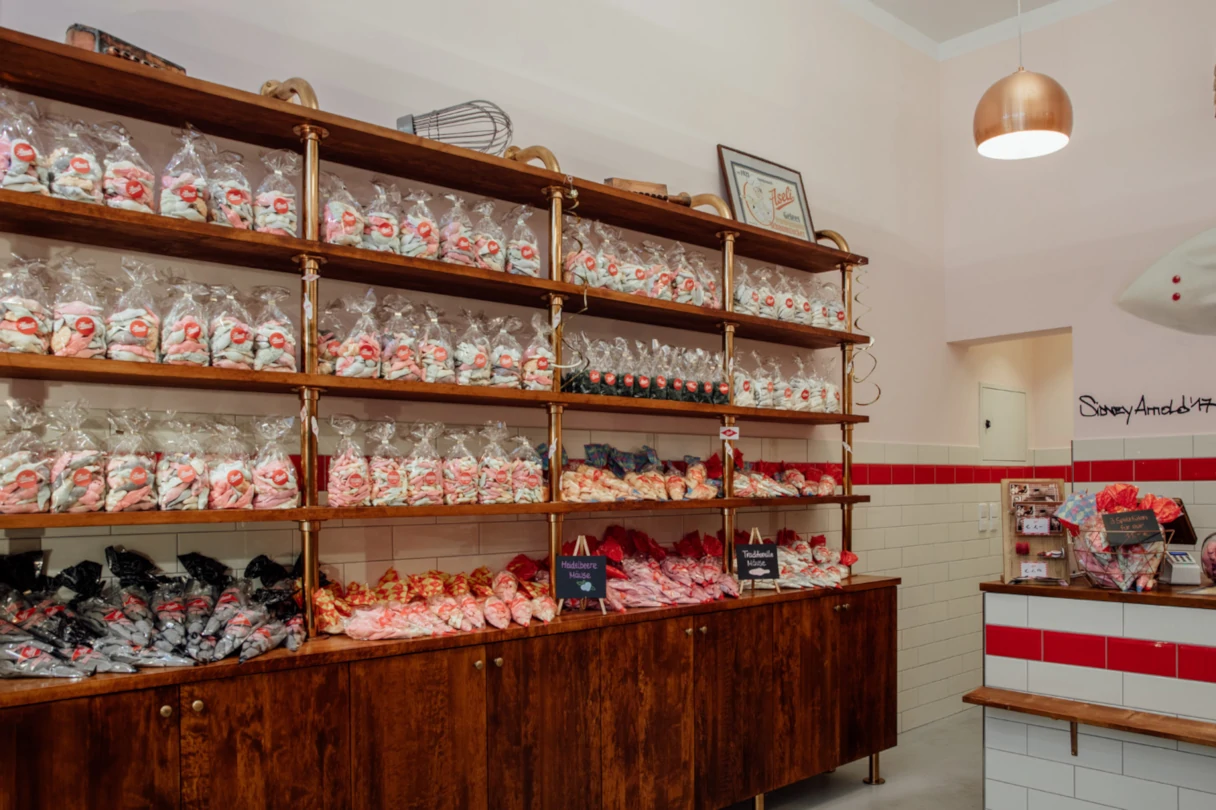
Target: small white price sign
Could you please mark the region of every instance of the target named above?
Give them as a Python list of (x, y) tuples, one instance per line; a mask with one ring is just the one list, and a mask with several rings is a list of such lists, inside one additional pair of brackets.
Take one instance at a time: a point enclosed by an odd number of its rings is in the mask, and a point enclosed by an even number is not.
[(1043, 562), (1035, 562), (1033, 563), (1021, 563), (1021, 577), (1026, 578), (1047, 578), (1047, 563)]
[(724, 426), (720, 428), (719, 439), (726, 441), (734, 441), (741, 438), (741, 434), (740, 429), (736, 426)]
[(1046, 517), (1040, 518), (1024, 518), (1022, 525), (1022, 533), (1026, 535), (1050, 535), (1050, 518)]

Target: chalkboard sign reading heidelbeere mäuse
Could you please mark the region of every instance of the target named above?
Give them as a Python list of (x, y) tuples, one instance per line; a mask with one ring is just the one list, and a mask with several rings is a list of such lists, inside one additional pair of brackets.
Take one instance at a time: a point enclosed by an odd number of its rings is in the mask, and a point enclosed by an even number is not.
[(558, 555), (557, 560), (555, 593), (557, 599), (606, 599), (606, 556), (562, 556)]
[(1112, 548), (1135, 544), (1147, 544), (1164, 540), (1155, 512), (1146, 509), (1117, 513), (1102, 514), (1107, 544)]
[(770, 544), (751, 544), (736, 546), (736, 570), (739, 580), (770, 579), (779, 579), (779, 573), (777, 554), (777, 546)]

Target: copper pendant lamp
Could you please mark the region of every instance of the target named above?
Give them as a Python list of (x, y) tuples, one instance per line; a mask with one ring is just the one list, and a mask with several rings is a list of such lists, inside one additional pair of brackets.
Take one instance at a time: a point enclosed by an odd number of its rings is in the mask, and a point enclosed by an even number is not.
[(976, 108), (973, 121), (973, 133), (980, 156), (1003, 160), (1016, 160), (1043, 156), (1058, 151), (1068, 144), (1072, 132), (1073, 114), (1071, 100), (1063, 87), (1049, 76), (1025, 70), (1022, 64), (1021, 0), (1018, 0), (1018, 36), (1019, 66), (1016, 72), (996, 82), (983, 95)]

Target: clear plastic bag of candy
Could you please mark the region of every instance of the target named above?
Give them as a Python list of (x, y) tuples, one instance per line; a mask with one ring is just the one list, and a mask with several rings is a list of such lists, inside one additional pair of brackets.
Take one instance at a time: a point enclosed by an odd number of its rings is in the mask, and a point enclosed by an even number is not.
[(670, 377), (672, 364), (672, 350), (670, 346), (659, 343), (658, 339), (653, 339), (651, 346), (651, 399), (669, 399), (672, 385)]
[(510, 432), (504, 422), (498, 421), (487, 423), (480, 433), (485, 442), (478, 463), (478, 473), (477, 480), (478, 502), (484, 504), (506, 504), (515, 502), (512, 485), (511, 462), (503, 446)]
[(51, 499), (50, 512), (55, 513), (82, 513), (100, 511), (105, 503), (105, 455), (99, 443), (83, 427), (89, 416), (88, 403), (78, 399), (51, 412), (51, 425), (60, 432), (51, 461)]
[(751, 352), (755, 364), (752, 377), (757, 399), (757, 408), (775, 408), (775, 386), (765, 360), (760, 357), (756, 352)]
[(471, 437), (471, 433), (461, 430), (449, 430), (444, 437), (452, 444), (443, 459), (443, 479), (444, 503), (450, 505), (478, 503), (478, 477), (479, 471), (478, 460), (469, 450), (466, 443)]
[(418, 381), (422, 380), (422, 371), (419, 365), (418, 343), (419, 329), (413, 305), (403, 294), (393, 293), (385, 296), (381, 332), (381, 375), (385, 380)]
[(811, 301), (807, 280), (799, 278), (793, 278), (790, 283), (793, 289), (795, 304), (794, 322), (803, 325), (812, 325), (813, 315), (813, 305)]
[(513, 333), (518, 331), (522, 325), (518, 319), (513, 317), (498, 317), (490, 320), (488, 330), (491, 335), (490, 346), (491, 368), (490, 387), (516, 389), (521, 388), (521, 376), (523, 361), (523, 350)]
[(213, 660), (218, 661), (238, 651), (247, 640), (251, 638), (258, 629), (267, 623), (269, 617), (266, 610), (260, 605), (251, 604), (237, 610), (235, 614), (231, 617), (218, 637), (214, 653)]
[[(169, 413), (165, 423), (166, 434), (160, 457), (156, 464), (155, 480), (157, 505), (162, 511), (185, 511), (202, 510), (207, 508), (210, 486), (206, 456), (195, 426), (187, 421), (176, 419)], [(132, 472), (132, 483), (139, 477)], [(115, 489), (111, 482), (111, 493)]]
[(703, 306), (712, 309), (723, 309), (723, 303), (718, 273), (708, 267), (705, 255), (698, 251), (689, 251), (687, 255), (687, 260), (694, 273), (700, 280), (703, 291)]
[(380, 374), (381, 354), (381, 340), (373, 313), (376, 306), (375, 291), (370, 288), (361, 296), (347, 296), (342, 299), (345, 308), (354, 322), (339, 344), (335, 367), (335, 374), (342, 377), (375, 378)]
[(320, 190), (324, 203), (321, 225), (322, 240), (328, 244), (352, 246), (358, 247), (363, 243), (366, 224), (366, 219), (362, 207), (350, 192), (341, 178), (332, 172), (322, 172), (320, 180)]
[(620, 264), (620, 291), (625, 293), (646, 296), (650, 295), (652, 282), (652, 268), (648, 261), (630, 243), (620, 240), (617, 246), (617, 253)]
[(208, 508), (216, 510), (231, 510), (252, 509), (254, 492), (248, 447), (237, 426), (220, 423), (215, 425), (206, 458), (209, 487)]
[(622, 337), (618, 337), (613, 340), (612, 361), (612, 366), (615, 372), (615, 380), (609, 381), (615, 389), (615, 396), (636, 397), (637, 379), (637, 361), (630, 347), (630, 341)]
[(252, 317), (239, 291), (232, 285), (212, 285), (210, 289), (213, 302), (210, 307), (209, 328), (212, 359), (212, 365), (218, 368), (249, 370), (253, 369), (255, 350), (255, 336)]
[(48, 511), (51, 493), (50, 484), (50, 468), (47, 450), (37, 432), (45, 419), (40, 407), (33, 402), (10, 398), (7, 402), (9, 408), (8, 423), (10, 434), (0, 448), (0, 514), (44, 513)]
[(794, 283), (788, 274), (777, 268), (775, 275), (774, 292), (776, 296), (776, 305), (777, 319), (786, 322), (796, 322), (799, 317), (799, 311)]
[(780, 363), (775, 357), (770, 360), (769, 377), (774, 390), (774, 407), (780, 410), (785, 410), (789, 411), (796, 410), (795, 390), (790, 381), (782, 372)]
[(667, 251), (666, 259), (667, 265), (674, 274), (673, 283), (674, 296), (673, 300), (677, 303), (687, 304), (700, 307), (705, 305), (705, 291), (702, 277), (695, 269), (688, 259), (684, 246), (677, 242), (672, 248)]
[(772, 319), (777, 319), (778, 313), (776, 287), (773, 277), (774, 272), (773, 268), (763, 267), (753, 271), (752, 276), (755, 286), (755, 291), (758, 297), (758, 310), (757, 314), (761, 317)]
[(622, 270), (619, 252), (620, 231), (601, 222), (595, 222), (594, 229), (596, 234), (599, 238), (599, 244), (596, 252), (597, 270), (592, 285), (618, 291), (621, 289), (623, 280), (621, 274)]
[(508, 221), (514, 223), (510, 238), (507, 244), (506, 273), (539, 278), (541, 274), (541, 262), (539, 241), (535, 233), (528, 224), (528, 219), (536, 212), (530, 206), (521, 205), (508, 213)]
[(334, 374), (337, 359), (342, 339), (348, 329), (344, 317), (346, 313), (340, 301), (332, 301), (325, 308), (318, 319), (318, 374)]
[(731, 379), (726, 367), (726, 361), (722, 352), (718, 352), (710, 356), (707, 362), (709, 370), (709, 379), (713, 380), (714, 389), (711, 400), (715, 404), (725, 405), (729, 403)]
[(107, 417), (112, 431), (105, 466), (105, 508), (107, 512), (124, 512), (153, 510), (157, 508), (155, 478), (157, 466), (156, 454), (152, 448), (147, 432), (151, 417), (145, 409), (134, 408), (109, 413)]
[(437, 258), (440, 245), (439, 228), (427, 202), (433, 198), (431, 194), (424, 190), (414, 190), (407, 196), (406, 201), (413, 203), (407, 210), (401, 225), (400, 251), (402, 255), (419, 258)]
[(483, 315), (467, 310), (462, 310), (467, 326), (456, 341), (455, 373), (457, 385), (488, 386), (491, 378), (490, 352), (491, 348), (489, 340), (484, 328)]
[(155, 266), (130, 257), (123, 257), (122, 269), (128, 279), (126, 288), (113, 307), (106, 320), (107, 344), (107, 356), (113, 360), (154, 363), (159, 362), (160, 317), (155, 294), (152, 289), (157, 277)]
[(418, 422), (414, 425), (411, 432), (415, 443), (411, 453), (406, 457), (404, 467), (407, 481), (408, 501), (410, 506), (429, 506), (443, 504), (444, 497), (443, 464), (435, 442), (443, 430), (443, 424)]
[(104, 198), (102, 184), (103, 164), (100, 156), (104, 151), (91, 126), (81, 121), (48, 116), (46, 122), (50, 137), (51, 150), (47, 158), (50, 171), (50, 194), (55, 197), (93, 204), (102, 204)]
[(96, 135), (108, 147), (103, 162), (102, 188), (105, 204), (110, 207), (150, 214), (154, 213), (155, 200), (154, 193), (155, 176), (150, 167), (131, 142), (131, 135), (120, 122), (109, 122), (97, 126)]
[(759, 316), (760, 293), (748, 265), (737, 257), (734, 261), (734, 287), (733, 291), (734, 305), (734, 311), (743, 314)]
[(279, 417), (265, 416), (256, 418), (253, 423), (253, 429), (258, 442), (258, 452), (254, 462), (252, 474), (254, 488), (253, 509), (291, 509), (300, 506), (300, 493), (296, 469), (284, 447), (284, 440), (291, 432), (295, 424), (295, 416)]
[(533, 335), (522, 355), (522, 386), (524, 390), (551, 390), (553, 385), (553, 372), (555, 358), (552, 347), (552, 329), (548, 319), (543, 313), (535, 313), (532, 318)]
[(161, 215), (199, 222), (207, 222), (209, 189), (203, 157), (212, 150), (205, 142), (205, 136), (188, 125), (185, 130), (176, 133), (181, 145), (171, 157), (162, 172), (159, 206)]
[(732, 362), (732, 381), (734, 389), (734, 405), (741, 407), (759, 407), (758, 398), (752, 374), (740, 357), (736, 356)]
[(211, 360), (208, 321), (202, 301), (209, 291), (205, 285), (183, 279), (176, 279), (169, 286), (172, 303), (166, 317), (165, 327), (161, 333), (161, 354), (162, 362), (175, 365), (208, 366)]
[(507, 255), (507, 238), (503, 229), (493, 218), (495, 203), (490, 200), (483, 200), (474, 207), (474, 211), (482, 216), (473, 225), (473, 247), (476, 266), (483, 269), (501, 272), (505, 270)]
[(47, 195), (49, 191), (46, 176), (40, 174), (38, 166), (43, 162), (43, 146), (35, 122), (36, 108), (23, 106), (12, 93), (0, 88), (0, 176), (0, 188), (6, 190)]
[(287, 150), (273, 150), (262, 154), (261, 159), (269, 173), (258, 186), (253, 206), (255, 230), (278, 235), (297, 236), (296, 180), (300, 172), (301, 159), (299, 155)]
[(340, 438), (330, 458), (327, 486), (329, 507), (348, 507), (367, 506), (370, 501), (370, 480), (368, 463), (361, 446), (355, 437), (359, 424), (354, 416), (338, 414), (331, 417), (330, 423)]
[(821, 303), (819, 314), (814, 320), (814, 325), (835, 330), (844, 331), (848, 329), (845, 306), (839, 287), (833, 283), (829, 282), (821, 285), (820, 291)]
[(94, 266), (66, 257), (57, 271), (58, 282), (53, 308), (50, 344), (52, 355), (85, 359), (104, 358), (106, 350), (106, 332), (104, 318), (103, 298), (99, 290), (100, 285)]
[(510, 456), (510, 473), (512, 496), (514, 503), (538, 503), (548, 501), (548, 496), (542, 460), (536, 449), (527, 436), (514, 436), (509, 440), (516, 445)]
[(400, 251), (400, 224), (397, 211), (400, 195), (385, 180), (373, 180), (373, 194), (365, 209), (365, 222), (362, 235), (362, 247), (375, 251), (396, 253)]
[(829, 354), (825, 354), (813, 361), (814, 371), (815, 376), (820, 385), (820, 395), (823, 401), (823, 410), (827, 413), (840, 413), (842, 409), (842, 400), (840, 387), (833, 380), (836, 376), (837, 358)]
[(254, 326), (254, 360), (253, 367), (255, 371), (270, 371), (297, 372), (296, 345), (296, 330), (294, 322), (281, 305), (291, 298), (290, 290), (280, 286), (260, 286), (253, 289), (253, 298), (260, 303)]
[(253, 191), (247, 175), (241, 154), (234, 151), (221, 151), (206, 159), (205, 169), (208, 193), (208, 218), (211, 223), (242, 230), (251, 230), (254, 224), (253, 201)]
[(632, 382), (632, 396), (636, 398), (652, 398), (653, 390), (654, 357), (649, 347), (641, 341), (635, 341), (633, 350), (634, 362), (634, 378)]
[(807, 368), (806, 362), (800, 357), (795, 357), (794, 361), (798, 371), (788, 378), (787, 383), (794, 391), (794, 405), (793, 410), (805, 412), (812, 411), (812, 392), (815, 388), (815, 384), (813, 372)]
[(369, 468), (371, 480), (370, 489), (370, 501), (372, 506), (408, 506), (408, 479), (405, 468), (405, 458), (393, 443), (393, 439), (397, 426), (393, 420), (387, 419), (376, 423), (367, 431), (368, 437), (376, 443), (372, 448)]
[(473, 245), (473, 227), (472, 222), (465, 208), (466, 202), (461, 196), (454, 194), (444, 195), (453, 205), (440, 221), (440, 260), (472, 267), (477, 263)]
[(647, 294), (650, 298), (670, 301), (674, 299), (674, 291), (673, 284), (675, 272), (668, 264), (662, 246), (658, 243), (647, 240), (643, 242), (646, 262), (649, 267), (650, 281), (650, 288)]
[(562, 233), (562, 256), (563, 280), (569, 283), (580, 285), (597, 286), (598, 266), (595, 247), (591, 235), (591, 223), (586, 220), (566, 217)]
[(428, 303), (425, 307), (425, 320), (419, 339), (418, 347), (423, 375), (422, 382), (452, 384), (456, 383), (455, 364), (455, 354), (452, 347), (450, 333), (441, 320), (442, 311)]
[(668, 386), (668, 399), (678, 401), (693, 401), (689, 387), (695, 392), (695, 382), (691, 379), (694, 373), (690, 366), (692, 358), (689, 354), (678, 348), (672, 348), (671, 362)]
[(0, 322), (0, 351), (18, 353), (47, 354), (50, 342), (52, 324), (50, 298), (36, 271), (42, 270), (42, 260), (29, 259), (13, 254), (7, 270), (0, 284), (0, 310), (4, 311)]
[(692, 354), (686, 381), (686, 389), (691, 395), (691, 401), (703, 403), (710, 403), (714, 392), (716, 376), (707, 352), (702, 349), (696, 349)]

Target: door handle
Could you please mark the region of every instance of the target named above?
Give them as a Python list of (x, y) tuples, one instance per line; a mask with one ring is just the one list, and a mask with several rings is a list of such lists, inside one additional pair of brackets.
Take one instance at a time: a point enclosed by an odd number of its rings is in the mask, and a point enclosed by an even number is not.
[(173, 708), (169, 705), (164, 705), (160, 708), (159, 713), (163, 718), (167, 718), (171, 717), (173, 713)]
[(701, 626), (698, 630), (702, 635), (706, 635), (708, 631), (708, 627), (706, 626)]
[(192, 710), (197, 714), (201, 714), (205, 709), (205, 703), (201, 700), (194, 700), (191, 705)]
[(834, 606), (834, 611), (839, 612), (843, 610), (849, 610), (851, 606), (850, 603), (845, 603)]
[(494, 659), (494, 663), (496, 667), (501, 668), (504, 666), (504, 660), (501, 656)]
[(687, 636), (692, 636), (693, 632), (693, 628), (690, 627), (685, 629), (685, 632)]
[(475, 661), (473, 665), (475, 669), (479, 671), (483, 670), (484, 666), (484, 662), (480, 659)]

